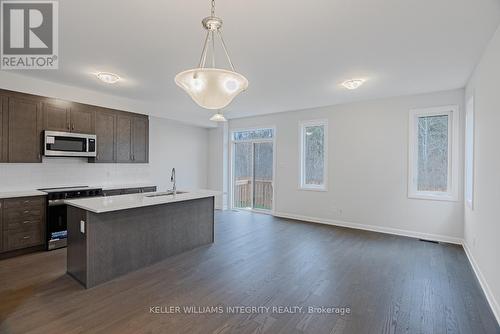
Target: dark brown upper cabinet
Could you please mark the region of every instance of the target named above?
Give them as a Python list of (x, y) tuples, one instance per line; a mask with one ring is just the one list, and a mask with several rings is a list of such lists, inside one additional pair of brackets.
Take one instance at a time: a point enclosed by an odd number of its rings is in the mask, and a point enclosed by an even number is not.
[(117, 118), (116, 113), (111, 111), (99, 110), (96, 112), (95, 125), (95, 132), (98, 138), (97, 145), (97, 154), (96, 158), (89, 161), (93, 162), (111, 163), (116, 161), (115, 136), (116, 136), (116, 122)]
[(42, 106), (39, 99), (16, 95), (8, 97), (8, 104), (6, 116), (5, 109), (3, 113), (6, 118), (7, 125), (7, 161), (13, 163), (32, 163), (41, 162), (41, 142), (42, 120)]
[(5, 162), (7, 162), (6, 152), (6, 148), (5, 146), (7, 138), (4, 138), (4, 134), (6, 134), (7, 128), (6, 116), (6, 112), (3, 111), (7, 109), (3, 105), (7, 103), (7, 99), (0, 95), (0, 163)]
[(149, 122), (148, 117), (133, 117), (132, 122), (132, 161), (136, 163), (148, 163), (149, 147)]
[(96, 112), (95, 127), (97, 138), (97, 158), (88, 160), (91, 162), (104, 163), (114, 162), (121, 163), (147, 163), (149, 160), (149, 121), (148, 116), (102, 108)]
[(4, 90), (0, 90), (0, 162), (30, 163), (42, 161), (42, 130), (97, 134), (97, 157), (89, 158), (88, 162), (117, 163), (147, 163), (149, 159), (149, 121), (148, 116), (144, 115), (44, 97)]
[(63, 101), (49, 101), (44, 103), (44, 130), (60, 131), (82, 133), (92, 134), (95, 133), (94, 121), (95, 115), (95, 111), (92, 107), (75, 103), (70, 103)]
[(132, 117), (127, 115), (118, 114), (117, 118), (116, 141), (117, 162), (127, 163), (133, 161), (132, 156)]
[(75, 104), (71, 107), (70, 114), (71, 132), (90, 134), (95, 134), (95, 129), (94, 125), (95, 123), (95, 107), (87, 106), (85, 105)]
[(71, 127), (70, 118), (70, 107), (68, 103), (61, 103), (55, 102), (43, 102), (44, 122), (44, 130), (58, 131), (69, 132)]

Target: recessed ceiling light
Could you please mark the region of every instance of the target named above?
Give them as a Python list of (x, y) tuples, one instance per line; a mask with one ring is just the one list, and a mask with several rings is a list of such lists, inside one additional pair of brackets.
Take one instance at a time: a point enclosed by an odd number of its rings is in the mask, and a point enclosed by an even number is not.
[(102, 81), (109, 84), (113, 84), (118, 82), (121, 78), (117, 75), (112, 73), (106, 72), (100, 72), (98, 73), (97, 74), (97, 78)]
[(350, 90), (353, 90), (358, 88), (366, 81), (363, 79), (349, 79), (351, 80), (344, 81), (342, 84), (344, 87)]

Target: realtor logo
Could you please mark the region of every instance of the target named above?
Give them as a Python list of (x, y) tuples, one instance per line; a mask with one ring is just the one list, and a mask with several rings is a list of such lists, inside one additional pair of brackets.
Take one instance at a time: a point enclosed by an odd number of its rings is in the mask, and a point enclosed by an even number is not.
[(0, 65), (1, 69), (58, 69), (58, 1), (21, 1), (1, 0), (1, 61)]

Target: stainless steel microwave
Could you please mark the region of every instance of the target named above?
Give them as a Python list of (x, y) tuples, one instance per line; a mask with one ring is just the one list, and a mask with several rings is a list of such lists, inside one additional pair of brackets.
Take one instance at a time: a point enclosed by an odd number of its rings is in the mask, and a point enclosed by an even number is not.
[(96, 135), (64, 132), (52, 131), (44, 131), (44, 155), (51, 157), (96, 157)]

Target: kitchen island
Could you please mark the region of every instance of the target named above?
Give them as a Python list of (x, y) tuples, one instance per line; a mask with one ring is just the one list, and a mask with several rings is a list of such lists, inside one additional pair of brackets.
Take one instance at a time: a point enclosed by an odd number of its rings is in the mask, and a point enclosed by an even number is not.
[(67, 264), (67, 273), (88, 288), (92, 287), (185, 251), (214, 242), (214, 197), (219, 193), (206, 190), (187, 191), (175, 194), (157, 193), (122, 195), (110, 197), (98, 197), (70, 200), (65, 201), (68, 206), (67, 227), (68, 233)]

